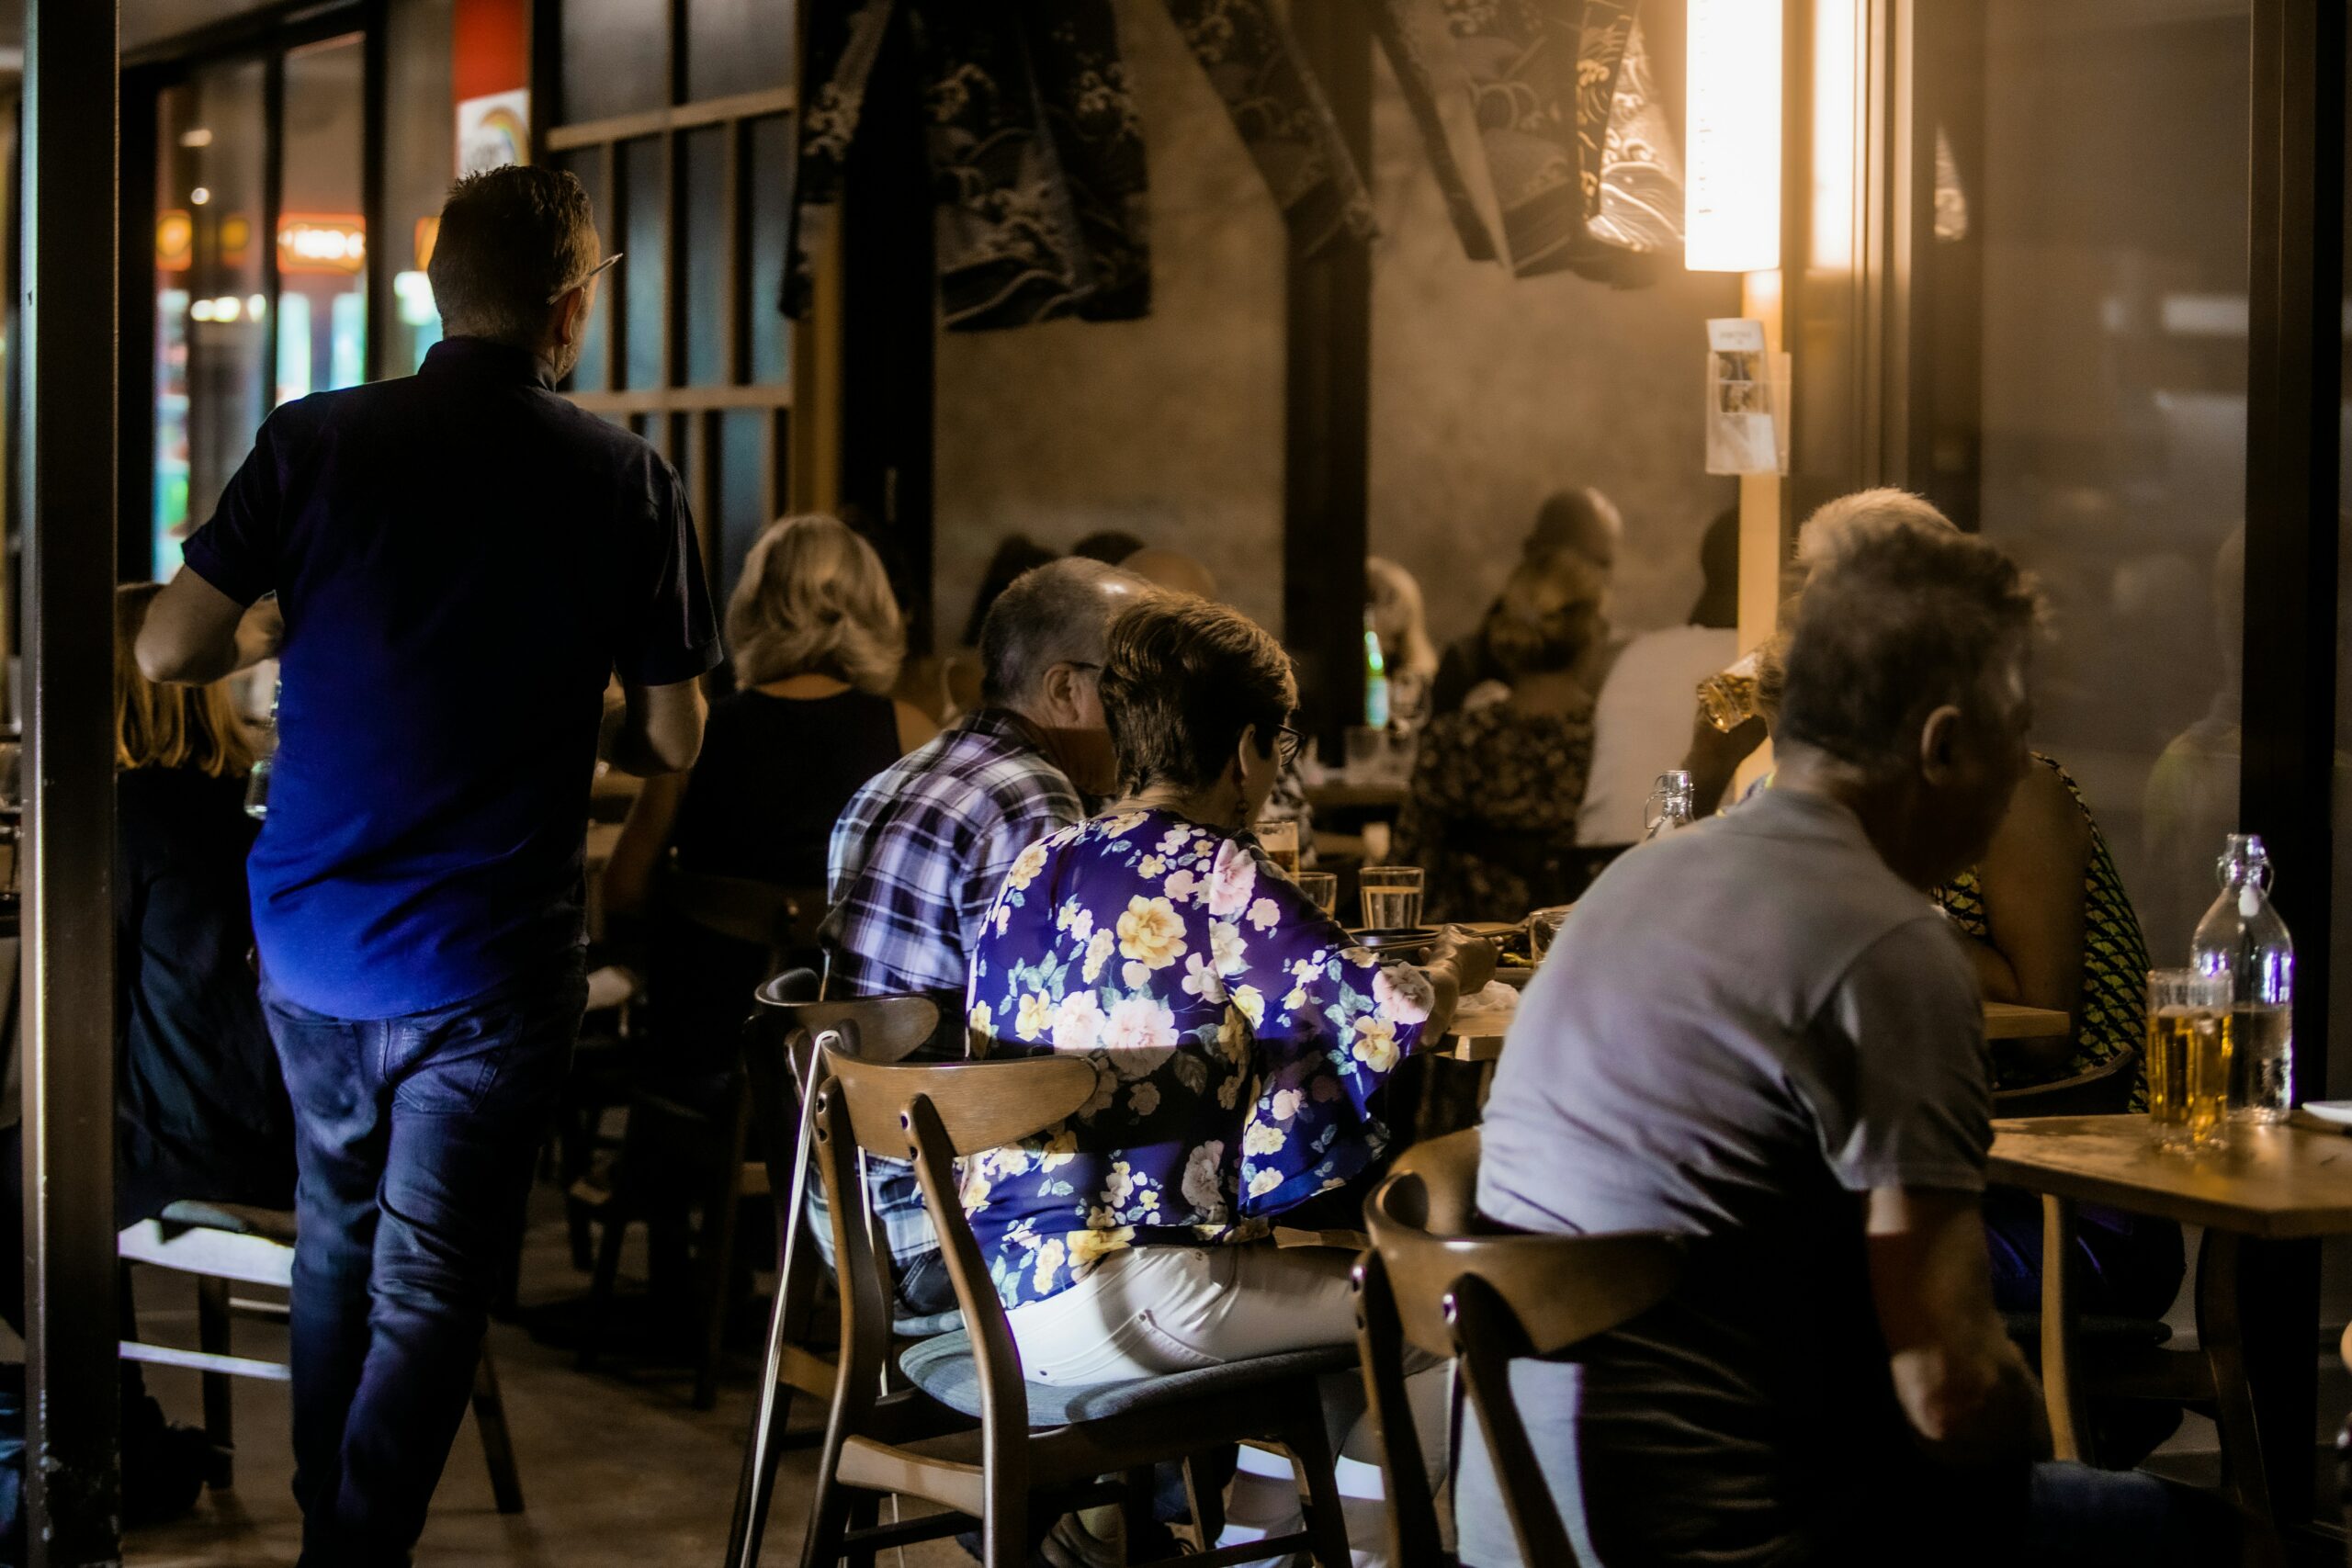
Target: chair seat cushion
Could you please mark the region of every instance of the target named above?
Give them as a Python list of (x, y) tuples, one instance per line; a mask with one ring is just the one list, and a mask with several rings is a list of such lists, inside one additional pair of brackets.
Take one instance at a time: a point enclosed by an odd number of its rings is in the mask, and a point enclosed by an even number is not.
[[(1356, 1347), (1349, 1343), (1260, 1357), (1163, 1376), (1097, 1384), (1060, 1386), (1026, 1382), (1030, 1426), (1040, 1429), (1111, 1417), (1154, 1406), (1219, 1395), (1239, 1394), (1273, 1382), (1298, 1377), (1353, 1371), (1357, 1362)], [(961, 1330), (933, 1338), (904, 1351), (899, 1364), (908, 1379), (937, 1402), (967, 1416), (979, 1416), (983, 1410), (977, 1364), (968, 1335)]]
[(165, 1229), (210, 1229), (254, 1236), (291, 1247), (296, 1239), (296, 1217), (292, 1212), (200, 1200), (181, 1200), (167, 1205), (158, 1217)]

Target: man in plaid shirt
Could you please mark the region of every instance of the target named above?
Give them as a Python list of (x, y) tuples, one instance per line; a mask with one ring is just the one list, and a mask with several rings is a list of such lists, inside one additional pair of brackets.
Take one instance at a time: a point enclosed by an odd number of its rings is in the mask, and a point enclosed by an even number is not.
[[(919, 992), (933, 995), (941, 1009), (941, 1029), (925, 1055), (961, 1055), (967, 964), (984, 919), (1013, 860), (1031, 843), (1085, 816), (1084, 797), (1107, 795), (1116, 785), (1115, 765), (1096, 688), (1109, 622), (1148, 585), (1091, 559), (1071, 558), (1032, 570), (1005, 590), (986, 616), (982, 633), (983, 691), (981, 709), (865, 784), (843, 810), (830, 842), (829, 914), (820, 930), (830, 997), (855, 997)], [(869, 1160), (869, 1201), (888, 1235), (901, 1317), (952, 1311), (953, 1292), (910, 1166)], [(812, 1229), (831, 1262), (829, 1221)], [(812, 1218), (822, 1214), (822, 1193), (811, 1184)]]

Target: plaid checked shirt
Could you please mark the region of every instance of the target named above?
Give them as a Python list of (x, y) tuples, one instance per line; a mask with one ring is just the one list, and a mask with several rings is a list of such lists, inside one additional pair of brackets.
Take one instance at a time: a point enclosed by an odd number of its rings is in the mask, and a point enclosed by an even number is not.
[[(850, 998), (920, 991), (939, 994), (946, 1032), (959, 1037), (969, 957), (1011, 863), (1029, 845), (1087, 814), (1069, 779), (1040, 753), (1021, 725), (1004, 710), (982, 709), (869, 781), (854, 795), (836, 823), (830, 845), (829, 894), (832, 906), (819, 932), (827, 957), (827, 995)], [(940, 1309), (948, 1289), (911, 1168), (899, 1161), (868, 1161), (869, 1204), (887, 1231), (903, 1317)], [(831, 1262), (831, 1224), (819, 1223), (813, 1232)], [(811, 1184), (811, 1213), (823, 1213), (821, 1190)], [(936, 1287), (938, 1295), (906, 1288), (918, 1280)]]

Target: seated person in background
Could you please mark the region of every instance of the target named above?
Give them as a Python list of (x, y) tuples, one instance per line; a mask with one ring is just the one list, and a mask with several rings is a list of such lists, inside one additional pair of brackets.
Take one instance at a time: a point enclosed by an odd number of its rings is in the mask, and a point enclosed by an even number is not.
[(988, 613), (1006, 588), (1026, 572), (1059, 558), (1022, 532), (1003, 536), (985, 567), (965, 626), (959, 649), (948, 655), (940, 666), (940, 705), (949, 724), (981, 705), (981, 672), (978, 650)]
[(1618, 653), (1600, 691), (1595, 711), (1592, 766), (1578, 815), (1577, 840), (1590, 846), (1622, 846), (1641, 842), (1647, 828), (1646, 805), (1659, 774), (1681, 765), (1693, 695), (1701, 682), (1734, 662), (1737, 656), (1738, 515), (1736, 507), (1721, 513), (1709, 525), (1702, 542), (1702, 591), (1684, 626), (1636, 635)]
[[(117, 1025), (116, 1223), (122, 1227), (157, 1215), (176, 1200), (199, 1200), (284, 1210), (293, 1204), (295, 1140), (290, 1105), (259, 1002), (244, 862), (258, 828), (243, 805), (255, 753), (223, 682), (206, 686), (158, 685), (141, 675), (131, 649), (160, 584), (119, 587), (114, 603), (117, 835), (114, 884)], [(185, 1513), (211, 1466), (211, 1447), (202, 1432), (169, 1427), (132, 1360), (121, 1363), (125, 1511), (137, 1523)], [(21, 1126), (10, 1126), (0, 1139), (0, 1312), (23, 1332)]]
[[(1557, 492), (1543, 502), (1535, 524), (1522, 542), (1521, 564), (1561, 550), (1579, 556), (1599, 573), (1605, 596), (1623, 533), (1623, 516), (1606, 495), (1589, 485)], [(1495, 658), (1487, 629), (1503, 606), (1498, 597), (1474, 632), (1446, 647), (1430, 688), (1430, 713), (1434, 717), (1461, 710), (1472, 692), (1490, 682), (1509, 683), (1508, 673)], [(1589, 684), (1596, 691), (1605, 671), (1606, 643), (1588, 655)]]
[[(2064, 1035), (1994, 1042), (1989, 1063), (1996, 1091), (2026, 1089), (2087, 1072), (2144, 1044), (2144, 986), (2150, 962), (2141, 926), (2103, 835), (2074, 780), (2056, 761), (2037, 752), (1979, 861), (1935, 888), (1935, 898), (1961, 933), (1985, 998), (2068, 1013), (2073, 1024)], [(2175, 1222), (2090, 1205), (2078, 1212), (2077, 1258), (2084, 1269), (2082, 1310), (2100, 1315), (2158, 1318), (2169, 1309), (2186, 1272), (2181, 1232)], [(2041, 1270), (2041, 1205), (2034, 1194), (1996, 1187), (1984, 1202), (1996, 1300), (2005, 1312), (2039, 1310)], [(1797, 570), (1816, 570), (1857, 524), (1894, 516), (1928, 529), (1953, 527), (1933, 504), (1910, 492), (1881, 488), (1834, 500), (1818, 509), (1801, 532)], [(1704, 759), (1702, 808), (1711, 810), (1737, 761), (1758, 744), (1781, 707), (1786, 647), (1770, 644), (1758, 673), (1758, 722), (1723, 737), (1701, 716), (1694, 722), (1693, 763)], [(2113, 1083), (2109, 1112), (2145, 1109), (2144, 1062)]]
[[(725, 616), (739, 690), (711, 709), (699, 758), (691, 773), (647, 779), (630, 812), (603, 880), (607, 915), (626, 915), (645, 908), (666, 856), (684, 874), (764, 881), (821, 897), (829, 839), (840, 812), (862, 784), (936, 733), (920, 711), (890, 698), (905, 652), (904, 628), (882, 564), (871, 546), (834, 517), (809, 514), (774, 522), (752, 544)], [(668, 917), (655, 908), (650, 1007), (666, 1071), (710, 1073), (731, 1070), (746, 994), (765, 976), (767, 951)]]
[[(1969, 1563), (2017, 1560), (2143, 1565), (2201, 1562), (2154, 1477), (2032, 1463), (2048, 1450), (2038, 1388), (1995, 1310), (1979, 1208), (1991, 1132), (1980, 996), (1969, 962), (1925, 895), (1981, 856), (2029, 763), (2027, 672), (2039, 599), (2010, 560), (1986, 543), (1890, 511), (1860, 517), (1798, 600), (1785, 669), (1775, 788), (1611, 865), (1583, 900), (1528, 991), (1502, 1055), (1487, 1120), (1477, 1203), (1496, 1222), (1555, 1235), (1660, 1230), (1690, 1238), (1687, 1275), (1664, 1304), (1595, 1344), (1585, 1365), (1521, 1363), (1513, 1372), (1533, 1445), (1578, 1548), (1590, 1561), (1648, 1563)], [(1456, 1490), (1462, 1561), (1484, 1568), (1518, 1562), (1482, 1444), (1467, 1444)]]
[(1497, 704), (1436, 717), (1420, 739), (1409, 793), (1396, 827), (1395, 859), (1425, 868), (1426, 909), (1438, 919), (1516, 919), (1528, 910), (1573, 899), (1585, 881), (1577, 850), (1577, 821), (1593, 748), (1593, 695), (1577, 671), (1608, 633), (1600, 604), (1605, 582), (1583, 556), (1562, 550), (1520, 564), (1488, 625), (1488, 643), (1512, 682), (1509, 696)]
[(1389, 1144), (1373, 1098), (1405, 1055), (1445, 1029), (1459, 992), (1484, 985), (1493, 963), (1484, 943), (1446, 939), (1425, 976), (1408, 964), (1380, 965), (1275, 868), (1249, 835), (1291, 744), (1295, 688), (1287, 656), (1272, 637), (1237, 612), (1196, 599), (1159, 595), (1124, 612), (1112, 628), (1101, 691), (1127, 794), (1104, 815), (1053, 834), (1013, 863), (972, 957), (969, 1023), (996, 1051), (1087, 1055), (1101, 1078), (1096, 1100), (1057, 1131), (967, 1161), (962, 1195), (1031, 1380), (1076, 1385), (1170, 1373), (1216, 1362), (1351, 1340), (1355, 1317), (1344, 1251), (1275, 1248), (1269, 1236), (1275, 1217), (1366, 1172)]
[[(842, 811), (830, 840), (829, 912), (820, 931), (829, 998), (923, 992), (939, 1001), (942, 1026), (928, 1053), (937, 1059), (962, 1056), (968, 963), (1006, 874), (1022, 852), (1054, 830), (1083, 819), (1082, 795), (1099, 797), (1116, 787), (1116, 768), (1097, 689), (1112, 616), (1148, 590), (1139, 580), (1091, 559), (1069, 558), (1035, 569), (1012, 583), (990, 608), (981, 634), (986, 706), (867, 781)], [(869, 1203), (888, 1230), (902, 1315), (924, 1315), (951, 1308), (953, 1293), (910, 1166), (869, 1160)], [(820, 1185), (811, 1183), (810, 1199), (820, 1248), (831, 1247)]]
[(1367, 604), (1372, 627), (1380, 643), (1390, 697), (1391, 728), (1404, 734), (1416, 733), (1430, 717), (1430, 695), (1439, 667), (1439, 656), (1427, 630), (1424, 599), (1418, 581), (1404, 567), (1385, 558), (1368, 557), (1365, 563)]

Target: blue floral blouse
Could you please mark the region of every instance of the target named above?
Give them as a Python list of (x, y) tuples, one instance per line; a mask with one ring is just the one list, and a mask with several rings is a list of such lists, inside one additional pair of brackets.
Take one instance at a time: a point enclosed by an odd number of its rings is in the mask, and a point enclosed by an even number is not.
[(1010, 870), (971, 963), (968, 1021), (995, 1055), (1052, 1051), (1087, 1055), (1100, 1075), (1095, 1097), (1071, 1119), (1031, 1140), (965, 1160), (960, 1196), (1001, 1299), (1010, 1308), (1052, 1296), (1085, 1276), (1105, 1255), (1131, 1246), (1238, 1244), (1267, 1237), (1272, 1217), (1362, 1172), (1385, 1148), (1388, 1133), (1368, 1109), (1372, 1095), (1419, 1042), (1434, 996), (1425, 976), (1408, 964), (1382, 967), (1253, 846), (1166, 811), (1134, 811), (1069, 826), (1023, 852)]

